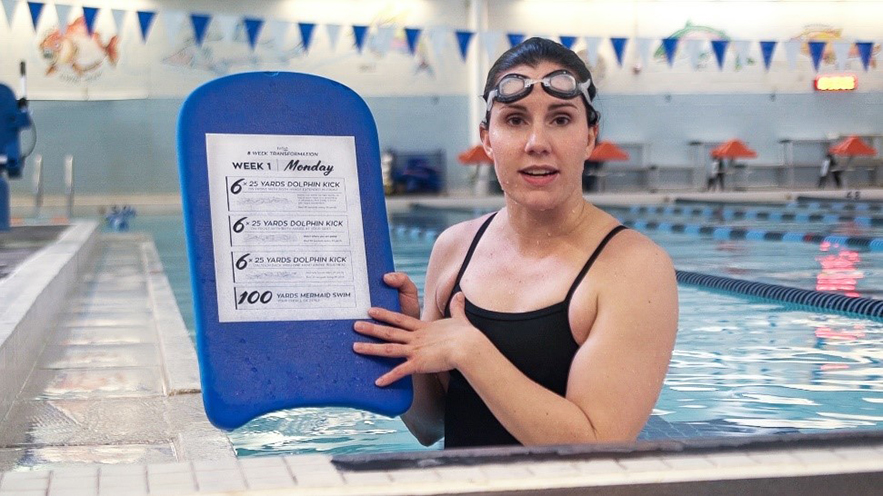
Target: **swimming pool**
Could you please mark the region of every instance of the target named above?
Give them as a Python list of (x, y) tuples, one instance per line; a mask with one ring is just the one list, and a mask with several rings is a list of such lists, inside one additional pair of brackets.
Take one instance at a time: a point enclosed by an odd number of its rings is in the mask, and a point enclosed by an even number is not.
[[(641, 436), (645, 439), (821, 431), (840, 429), (875, 429), (883, 419), (883, 366), (883, 324), (875, 321), (797, 309), (792, 306), (753, 300), (735, 295), (681, 286), (679, 333), (668, 376), (651, 420)], [(645, 232), (669, 251), (677, 268), (813, 289), (827, 284), (843, 294), (876, 295), (883, 286), (880, 271), (882, 254), (836, 246), (743, 240), (716, 240), (669, 232), (649, 231)], [(239, 455), (322, 452), (331, 454), (400, 451), (421, 449), (398, 420), (350, 409), (302, 409), (266, 415), (229, 434)], [(391, 232), (396, 268), (409, 273), (420, 288), (423, 284), (423, 273), (435, 235), (447, 225), (474, 216), (477, 211), (418, 209), (390, 216)], [(192, 330), (192, 306), (181, 222), (178, 216), (136, 218), (132, 227), (152, 233), (185, 320)]]

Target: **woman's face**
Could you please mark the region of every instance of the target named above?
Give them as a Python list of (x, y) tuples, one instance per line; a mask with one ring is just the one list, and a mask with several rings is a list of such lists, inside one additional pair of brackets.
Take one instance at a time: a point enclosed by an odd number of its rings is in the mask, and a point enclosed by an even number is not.
[[(597, 127), (588, 128), (586, 108), (581, 96), (567, 100), (560, 99), (549, 94), (536, 83), (527, 96), (517, 101), (507, 104), (494, 101), (486, 128), (480, 131), (482, 142), (487, 153), (494, 161), (496, 174), (507, 197), (519, 204), (541, 210), (548, 210), (562, 205), (577, 196), (581, 199), (583, 164), (594, 147)], [(549, 62), (543, 62), (534, 68), (526, 65), (517, 66), (499, 75), (519, 74), (532, 79), (539, 79), (563, 67)]]

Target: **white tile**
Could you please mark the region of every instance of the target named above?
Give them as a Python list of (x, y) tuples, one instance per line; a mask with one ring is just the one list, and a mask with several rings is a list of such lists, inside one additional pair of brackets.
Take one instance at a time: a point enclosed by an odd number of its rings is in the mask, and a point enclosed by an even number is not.
[(378, 485), (387, 484), (392, 481), (388, 473), (381, 471), (367, 471), (363, 472), (345, 472), (342, 474), (345, 481), (348, 485)]
[(143, 477), (146, 473), (146, 465), (135, 465), (121, 464), (119, 465), (102, 465), (100, 468), (100, 475), (103, 480), (105, 477), (130, 476), (139, 476)]
[(425, 483), (436, 482), (440, 480), (440, 477), (436, 470), (428, 468), (421, 469), (408, 469), (394, 470), (387, 473), (394, 483), (405, 482), (416, 482)]
[(344, 485), (343, 477), (337, 472), (315, 472), (311, 473), (307, 472), (302, 474), (294, 474), (295, 483), (299, 486), (310, 487), (332, 487)]
[(779, 450), (775, 451), (747, 451), (745, 452), (748, 457), (759, 463), (767, 465), (793, 465), (800, 464), (800, 461), (793, 456), (789, 451), (784, 451)]
[(538, 462), (531, 464), (527, 467), (531, 473), (537, 476), (549, 477), (550, 476), (559, 476), (576, 475), (580, 472), (572, 462)]
[(608, 474), (618, 474), (625, 473), (625, 469), (613, 460), (605, 459), (597, 459), (575, 462), (574, 464), (581, 474), (585, 475)]
[(98, 494), (100, 496), (147, 496), (147, 488), (140, 486), (134, 486), (130, 487), (120, 486), (113, 486), (109, 487), (100, 487)]
[(126, 487), (137, 488), (142, 487), (146, 489), (146, 476), (142, 475), (138, 476), (127, 476), (123, 475), (117, 476), (103, 476), (99, 480), (99, 488), (103, 489), (111, 487)]
[(247, 468), (243, 470), (243, 474), (247, 480), (266, 478), (277, 478), (284, 477), (293, 480), (289, 471), (288, 468), (283, 465), (281, 466), (275, 466), (261, 467)]
[(708, 458), (714, 465), (721, 468), (742, 467), (750, 467), (760, 465), (757, 461), (751, 458), (744, 452), (733, 452), (729, 453), (724, 453), (709, 455)]
[(93, 491), (97, 490), (98, 484), (97, 479), (87, 477), (69, 478), (57, 478), (53, 477), (50, 482), (49, 486), (50, 490), (63, 489), (79, 490), (80, 489), (89, 489)]
[(249, 479), (247, 481), (247, 485), (249, 489), (256, 490), (290, 488), (295, 487), (293, 480), (289, 477), (281, 478)]
[(69, 488), (58, 489), (51, 487), (50, 488), (46, 496), (97, 496), (98, 494), (97, 488), (93, 489)]
[(676, 470), (693, 470), (712, 469), (716, 467), (709, 459), (703, 456), (683, 455), (673, 455), (664, 457), (665, 464)]
[(623, 466), (628, 472), (636, 472), (659, 471), (667, 470), (670, 468), (658, 457), (652, 456), (650, 457), (628, 458), (617, 459), (617, 463)]
[(19, 472), (5, 472), (3, 475), (3, 482), (10, 481), (41, 480), (44, 481), (48, 481), (50, 474), (48, 471), (23, 471)]
[(842, 463), (844, 460), (831, 450), (821, 449), (798, 449), (792, 451), (791, 454), (801, 462), (806, 465), (812, 465), (838, 463)]
[(168, 486), (163, 486), (151, 487), (149, 494), (152, 496), (180, 496), (195, 494), (195, 487), (187, 487), (170, 485)]
[(239, 463), (242, 467), (244, 471), (253, 468), (276, 467), (281, 467), (285, 468), (286, 464), (284, 458), (279, 456), (263, 456), (259, 457), (248, 457), (239, 459)]
[(881, 465), (883, 465), (883, 454), (871, 447), (852, 447), (848, 448), (838, 448), (831, 450), (844, 460), (857, 461), (862, 461), (878, 459), (881, 460)]
[(83, 467), (67, 467), (57, 468), (52, 471), (51, 477), (53, 480), (61, 478), (81, 478), (88, 477), (97, 479), (98, 471), (98, 466), (85, 466)]
[(148, 487), (152, 490), (155, 486), (164, 485), (177, 485), (191, 487), (195, 487), (195, 478), (193, 474), (189, 472), (169, 472), (171, 473), (149, 474), (148, 477)]
[[(487, 478), (514, 477), (521, 477), (520, 473), (530, 475), (526, 468), (513, 464), (500, 465), (480, 467), (440, 467), (435, 469), (442, 481), (463, 482), (468, 481), (472, 482), (489, 480)], [(498, 472), (493, 475), (488, 472)]]
[(46, 496), (46, 490), (34, 490), (6, 489), (0, 488), (0, 496)]
[(35, 490), (46, 491), (49, 486), (49, 482), (48, 478), (15, 478), (10, 476), (15, 474), (19, 474), (22, 472), (7, 472), (0, 483), (0, 491), (30, 491)]
[(240, 467), (236, 459), (223, 459), (221, 460), (199, 460), (193, 462), (193, 466), (196, 471), (208, 472), (213, 471), (232, 471), (239, 472)]
[(172, 463), (156, 463), (147, 465), (147, 473), (150, 474), (179, 473), (192, 473), (192, 465), (188, 462), (174, 462)]
[(195, 471), (196, 480), (199, 490), (205, 492), (239, 490), (245, 489), (245, 483), (238, 471), (234, 472), (208, 471), (210, 472), (199, 471)]

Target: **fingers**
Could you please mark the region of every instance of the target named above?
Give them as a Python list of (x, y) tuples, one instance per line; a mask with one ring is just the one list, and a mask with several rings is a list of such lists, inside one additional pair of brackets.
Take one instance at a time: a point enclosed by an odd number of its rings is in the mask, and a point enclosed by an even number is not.
[(451, 301), (449, 309), (450, 309), (451, 317), (457, 319), (466, 319), (465, 310), (465, 297), (462, 292), (457, 292), (454, 296)]
[(379, 321), (387, 323), (395, 327), (410, 330), (415, 330), (423, 326), (423, 322), (417, 318), (400, 313), (387, 310), (382, 308), (373, 307), (368, 310), (368, 315), (372, 318)]
[(353, 344), (353, 351), (360, 354), (383, 357), (396, 358), (402, 358), (408, 356), (408, 351), (405, 345), (393, 343), (373, 343), (357, 342)]
[(375, 381), (375, 385), (379, 387), (384, 387), (390, 385), (399, 380), (409, 375), (411, 375), (415, 372), (413, 362), (411, 361), (406, 361), (380, 377)]
[(416, 298), (418, 291), (416, 286), (413, 282), (405, 273), (399, 272), (392, 272), (390, 273), (384, 274), (383, 279), (385, 283), (391, 287), (398, 289), (402, 292), (410, 295), (413, 294)]
[(377, 338), (387, 342), (400, 343), (404, 343), (408, 342), (411, 335), (410, 331), (406, 331), (393, 327), (380, 325), (358, 320), (353, 326), (354, 330), (360, 334)]

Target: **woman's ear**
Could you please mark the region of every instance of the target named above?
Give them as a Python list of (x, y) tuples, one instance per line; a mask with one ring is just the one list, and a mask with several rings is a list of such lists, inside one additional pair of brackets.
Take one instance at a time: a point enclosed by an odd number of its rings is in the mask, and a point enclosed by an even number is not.
[(493, 150), (489, 138), (489, 132), (486, 124), (483, 123), (479, 125), (479, 129), (480, 139), (485, 152), (492, 161), (493, 159)]
[(585, 156), (583, 160), (587, 160), (591, 154), (597, 143), (596, 142), (599, 130), (599, 126), (596, 124), (588, 128), (588, 138)]

